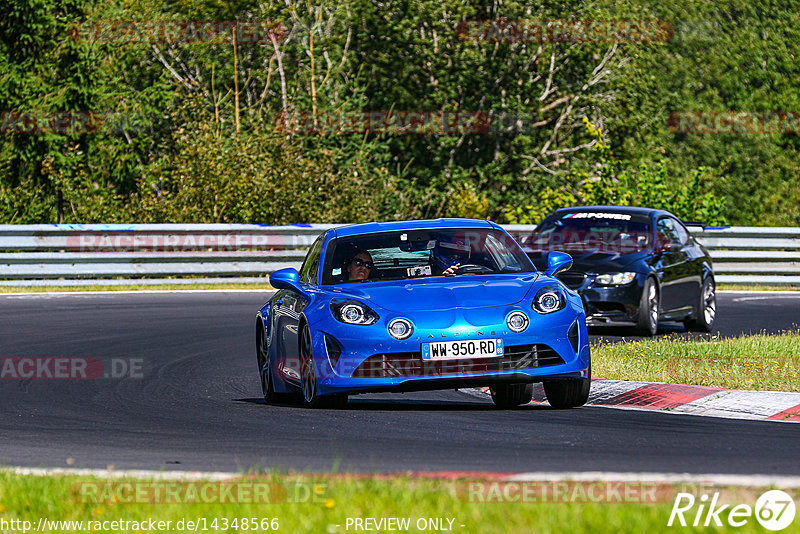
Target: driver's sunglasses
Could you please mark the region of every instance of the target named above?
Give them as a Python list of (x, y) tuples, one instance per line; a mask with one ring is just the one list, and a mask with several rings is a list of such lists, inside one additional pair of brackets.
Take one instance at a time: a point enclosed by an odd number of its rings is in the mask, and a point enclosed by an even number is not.
[(370, 261), (366, 261), (357, 258), (352, 260), (352, 263), (356, 266), (363, 266), (371, 270), (374, 268), (374, 263)]

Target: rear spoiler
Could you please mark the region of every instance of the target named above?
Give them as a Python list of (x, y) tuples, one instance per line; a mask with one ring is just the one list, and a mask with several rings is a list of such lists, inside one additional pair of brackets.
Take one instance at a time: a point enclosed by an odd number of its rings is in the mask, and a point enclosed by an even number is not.
[(688, 230), (693, 231), (703, 231), (706, 227), (705, 223), (701, 222), (693, 221), (684, 221), (684, 225), (686, 226)]

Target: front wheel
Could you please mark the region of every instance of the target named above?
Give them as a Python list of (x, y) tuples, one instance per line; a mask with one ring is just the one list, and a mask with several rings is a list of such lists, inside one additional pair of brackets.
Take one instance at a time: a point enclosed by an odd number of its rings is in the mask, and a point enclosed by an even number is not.
[(584, 405), (588, 401), (591, 384), (591, 363), (587, 372), (587, 379), (543, 381), (543, 385), (546, 398), (551, 406), (558, 409), (578, 407)]
[(256, 337), (256, 348), (257, 358), (262, 390), (262, 394), (267, 404), (276, 403), (296, 403), (296, 399), (295, 395), (284, 393), (276, 393), (274, 386), (274, 378), (272, 372), (271, 365), (269, 365), (269, 352), (264, 337), (263, 327), (258, 323)]
[(644, 285), (640, 302), (637, 323), (640, 331), (645, 335), (651, 337), (655, 335), (658, 329), (659, 309), (659, 295), (657, 286), (653, 278), (647, 278)]
[(506, 409), (530, 403), (533, 395), (533, 384), (526, 384), (498, 384), (490, 387), (490, 391), (493, 402), (499, 408)]
[(275, 397), (274, 388), (271, 370), (268, 361), (268, 352), (264, 340), (263, 328), (258, 323), (256, 335), (256, 349), (257, 361), (261, 383), (262, 395), (267, 403), (271, 403), (275, 401)]
[(715, 322), (716, 308), (715, 283), (713, 279), (709, 276), (704, 280), (698, 306), (697, 317), (684, 322), (686, 329), (690, 331), (707, 332), (711, 331)]
[(306, 407), (313, 408), (335, 408), (342, 407), (347, 404), (347, 394), (341, 394), (322, 396), (318, 394), (316, 365), (314, 359), (311, 333), (308, 324), (304, 324), (300, 336), (300, 350), (301, 384), (303, 403)]

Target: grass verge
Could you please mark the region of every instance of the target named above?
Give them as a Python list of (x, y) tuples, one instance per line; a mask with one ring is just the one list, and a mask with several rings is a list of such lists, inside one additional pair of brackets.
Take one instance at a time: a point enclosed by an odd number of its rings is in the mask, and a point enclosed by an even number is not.
[(761, 334), (734, 338), (711, 338), (701, 341), (670, 337), (612, 344), (602, 342), (595, 346), (592, 353), (593, 375), (611, 379), (678, 383), (737, 389), (785, 391), (800, 392), (800, 332), (792, 331), (774, 335)]
[[(402, 477), (281, 477), (276, 475), (226, 482), (231, 491), (222, 490), (225, 483), (108, 479), (62, 475), (46, 476), (24, 476), (0, 471), (0, 521), (27, 520), (35, 532), (41, 517), (51, 521), (80, 521), (81, 525), (49, 525), (39, 531), (57, 532), (92, 531), (131, 532), (194, 531), (192, 521), (200, 532), (239, 532), (342, 533), (360, 531), (355, 520), (394, 518), (408, 521), (406, 529), (375, 528), (375, 523), (370, 530), (413, 532), (443, 530), (468, 533), (529, 533), (664, 532), (678, 491), (686, 491), (698, 496), (709, 492), (709, 488), (649, 483), (604, 483), (449, 481)], [(720, 492), (720, 503), (745, 503), (752, 507), (762, 491), (744, 488), (711, 489)], [(742, 533), (764, 531), (752, 516), (743, 528), (730, 529)], [(152, 521), (167, 527), (152, 528), (135, 523)], [(690, 525), (694, 519), (696, 508), (686, 515)], [(265, 493), (253, 488), (257, 484), (268, 487)], [(792, 526), (783, 532), (798, 532)], [(130, 522), (113, 525), (111, 521)]]
[(800, 291), (800, 284), (773, 285), (745, 284), (739, 284), (719, 283), (717, 286), (717, 290), (722, 291)]

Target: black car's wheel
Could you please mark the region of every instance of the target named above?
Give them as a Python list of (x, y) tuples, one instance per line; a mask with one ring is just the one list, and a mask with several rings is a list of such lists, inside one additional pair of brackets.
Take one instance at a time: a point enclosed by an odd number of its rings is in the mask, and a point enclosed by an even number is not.
[(652, 336), (656, 334), (658, 328), (659, 310), (659, 292), (654, 278), (647, 278), (644, 285), (640, 302), (637, 324), (642, 333), (647, 336)]
[(333, 408), (345, 406), (347, 402), (347, 395), (343, 394), (322, 396), (318, 395), (317, 384), (317, 374), (313, 354), (312, 340), (310, 330), (308, 324), (304, 324), (300, 332), (300, 339), (299, 344), (301, 375), (301, 383), (303, 403), (306, 407), (313, 408)]
[(716, 306), (715, 283), (712, 277), (710, 276), (705, 278), (699, 300), (696, 317), (695, 317), (684, 322), (685, 327), (690, 331), (709, 332), (712, 330), (715, 321), (716, 313)]
[(490, 387), (491, 397), (495, 405), (499, 408), (506, 409), (511, 408), (531, 402), (533, 393), (533, 384), (526, 384), (498, 384)]
[(551, 406), (558, 409), (578, 407), (583, 405), (588, 401), (591, 384), (591, 363), (588, 370), (588, 375), (586, 379), (544, 381), (543, 384), (546, 398)]

